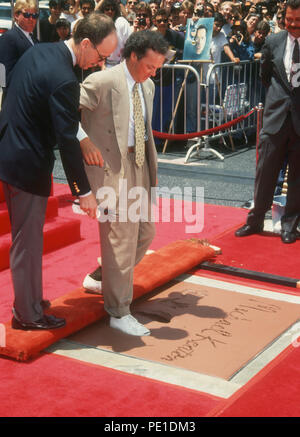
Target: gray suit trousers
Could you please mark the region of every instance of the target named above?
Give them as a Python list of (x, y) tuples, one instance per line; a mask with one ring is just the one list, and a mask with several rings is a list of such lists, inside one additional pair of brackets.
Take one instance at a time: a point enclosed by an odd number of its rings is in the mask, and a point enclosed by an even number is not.
[(254, 197), (254, 207), (249, 213), (247, 223), (254, 226), (259, 225), (263, 223), (265, 214), (270, 208), (272, 204), (275, 188), (279, 173), (287, 156), (289, 169), (288, 174), (288, 189), (285, 213), (281, 221), (282, 229), (290, 232), (296, 230), (300, 215), (300, 138), (296, 132), (292, 122), (291, 114), (288, 113), (285, 121), (279, 131), (274, 135), (265, 133), (263, 128), (261, 132), (259, 148), (259, 158), (256, 173)]
[(43, 294), (42, 281), (43, 229), (48, 198), (31, 194), (3, 182), (3, 187), (11, 223), (11, 228), (12, 242), (10, 250), (10, 266), (11, 270), (15, 296), (13, 312), (17, 318), (25, 322), (32, 322), (40, 319), (43, 315), (41, 304)]

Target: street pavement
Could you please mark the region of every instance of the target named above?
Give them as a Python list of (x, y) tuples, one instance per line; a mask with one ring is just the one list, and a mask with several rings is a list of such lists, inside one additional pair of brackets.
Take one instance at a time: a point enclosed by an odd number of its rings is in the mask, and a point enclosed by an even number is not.
[[(162, 153), (162, 146), (157, 146), (158, 154), (158, 193), (163, 197), (165, 192), (169, 191), (176, 187), (182, 188), (190, 186), (194, 201), (198, 201), (196, 187), (204, 187), (204, 203), (237, 207), (241, 207), (253, 199), (256, 158), (255, 136), (250, 132), (248, 136), (248, 144), (245, 144), (244, 138), (239, 137), (234, 139), (234, 150), (231, 149), (231, 145), (225, 146), (220, 140), (216, 139), (210, 142), (209, 146), (218, 151), (224, 158), (224, 160), (219, 159), (215, 154), (206, 152), (201, 147), (199, 153), (194, 154), (189, 158), (187, 163), (185, 163), (185, 158), (189, 148), (193, 144), (190, 140), (188, 144), (181, 142), (173, 142), (168, 145), (165, 153)], [(67, 184), (58, 151), (56, 151), (56, 160), (53, 174), (54, 178), (54, 182)], [(227, 137), (225, 142), (229, 144)]]

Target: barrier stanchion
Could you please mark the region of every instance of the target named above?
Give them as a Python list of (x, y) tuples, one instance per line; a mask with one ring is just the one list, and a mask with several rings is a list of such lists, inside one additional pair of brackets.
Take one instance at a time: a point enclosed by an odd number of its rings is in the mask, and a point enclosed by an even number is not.
[(263, 104), (261, 103), (259, 103), (257, 107), (257, 126), (256, 145), (256, 164), (257, 166), (258, 158), (258, 150), (260, 135), (260, 131), (262, 127), (262, 122), (263, 108)]
[[(186, 134), (172, 134), (160, 132), (154, 130), (152, 131), (154, 136), (161, 139), (166, 139), (176, 141), (185, 140), (197, 137), (206, 137), (209, 135), (216, 132), (227, 129), (234, 125), (239, 123), (247, 118), (255, 112), (258, 108), (256, 107), (252, 109), (246, 114), (240, 116), (235, 119), (225, 123), (219, 126), (203, 130), (198, 132)], [(204, 151), (211, 150), (208, 148), (203, 148)], [(200, 143), (196, 145), (199, 148)], [(206, 141), (209, 138), (205, 138)], [(222, 159), (224, 159), (221, 154)]]

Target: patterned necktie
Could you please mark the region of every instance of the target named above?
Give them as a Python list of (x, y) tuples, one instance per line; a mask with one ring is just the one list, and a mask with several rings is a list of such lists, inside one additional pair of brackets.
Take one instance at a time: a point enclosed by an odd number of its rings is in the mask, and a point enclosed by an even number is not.
[(293, 77), (297, 71), (293, 68), (295, 64), (299, 64), (300, 60), (299, 51), (299, 46), (298, 41), (299, 40), (295, 39), (293, 52), (292, 55), (292, 67), (290, 77), (290, 81), (293, 86), (292, 81)]
[(138, 83), (135, 83), (133, 90), (133, 111), (134, 115), (135, 133), (135, 160), (138, 167), (142, 166), (144, 162), (145, 148), (145, 126), (143, 114), (141, 101), (138, 89)]

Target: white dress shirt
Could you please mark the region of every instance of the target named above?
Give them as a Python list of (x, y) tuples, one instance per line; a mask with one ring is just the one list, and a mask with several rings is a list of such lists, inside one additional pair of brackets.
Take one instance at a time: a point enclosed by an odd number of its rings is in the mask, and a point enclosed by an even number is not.
[[(125, 72), (128, 87), (129, 97), (129, 119), (128, 142), (128, 146), (130, 147), (135, 145), (135, 134), (134, 126), (133, 103), (133, 88), (136, 82), (135, 81), (131, 75), (127, 67), (126, 62), (125, 60), (122, 64)], [(144, 120), (146, 123), (146, 110), (141, 84), (138, 84), (138, 89), (141, 101), (143, 113)]]
[[(290, 76), (292, 65), (292, 56), (293, 54), (295, 37), (294, 37), (289, 33), (288, 32), (287, 42), (285, 51), (284, 58), (283, 58), (285, 70), (287, 75), (288, 81), (290, 81)], [(298, 38), (297, 38), (299, 45), (299, 49), (300, 47), (300, 37)]]

